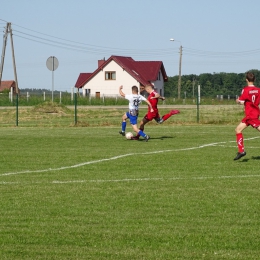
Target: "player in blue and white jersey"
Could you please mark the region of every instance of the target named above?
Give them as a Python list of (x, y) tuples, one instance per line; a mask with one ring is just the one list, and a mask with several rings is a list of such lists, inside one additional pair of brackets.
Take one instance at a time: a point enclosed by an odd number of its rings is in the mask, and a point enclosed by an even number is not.
[(133, 129), (136, 133), (136, 134), (141, 136), (147, 141), (151, 138), (141, 130), (139, 130), (137, 126), (137, 122), (139, 111), (139, 105), (141, 101), (145, 101), (148, 105), (150, 107), (150, 111), (153, 112), (153, 109), (150, 102), (144, 97), (142, 95), (138, 94), (138, 87), (133, 85), (132, 90), (132, 94), (128, 95), (124, 94), (122, 90), (124, 86), (120, 86), (119, 88), (119, 92), (121, 96), (128, 100), (129, 100), (129, 111), (125, 113), (122, 117), (122, 129), (119, 133), (124, 136), (125, 136), (126, 124), (126, 120), (129, 119)]

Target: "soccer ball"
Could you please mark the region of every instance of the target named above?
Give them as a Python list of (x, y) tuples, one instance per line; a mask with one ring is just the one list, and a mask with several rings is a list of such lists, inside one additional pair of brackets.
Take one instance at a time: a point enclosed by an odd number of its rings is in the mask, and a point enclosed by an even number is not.
[(134, 135), (130, 132), (129, 132), (125, 134), (126, 139), (131, 140), (131, 139), (133, 136)]

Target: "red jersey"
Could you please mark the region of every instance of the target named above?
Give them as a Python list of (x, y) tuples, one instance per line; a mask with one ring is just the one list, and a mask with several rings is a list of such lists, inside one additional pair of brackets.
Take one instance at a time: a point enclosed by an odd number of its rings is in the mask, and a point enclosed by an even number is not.
[[(152, 91), (149, 95), (147, 99), (148, 99), (148, 100), (151, 104), (152, 107), (154, 111), (157, 111), (158, 110), (157, 106), (158, 102), (158, 98), (155, 98), (151, 99), (151, 97), (156, 97), (154, 96), (158, 93), (156, 91)], [(149, 111), (149, 106), (148, 108), (148, 113)]]
[(260, 112), (259, 108), (260, 100), (260, 88), (257, 87), (252, 85), (250, 85), (243, 88), (241, 95), (238, 99), (240, 100), (238, 101), (244, 101), (245, 114), (246, 118), (254, 119), (258, 119), (259, 117)]

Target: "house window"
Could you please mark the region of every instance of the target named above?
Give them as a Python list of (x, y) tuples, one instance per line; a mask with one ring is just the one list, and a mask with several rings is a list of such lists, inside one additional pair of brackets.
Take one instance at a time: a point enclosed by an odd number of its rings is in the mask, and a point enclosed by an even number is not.
[(115, 80), (116, 78), (116, 72), (114, 71), (108, 71), (106, 72), (105, 73), (105, 80)]
[(161, 80), (160, 75), (161, 75), (159, 71), (157, 78), (157, 80)]

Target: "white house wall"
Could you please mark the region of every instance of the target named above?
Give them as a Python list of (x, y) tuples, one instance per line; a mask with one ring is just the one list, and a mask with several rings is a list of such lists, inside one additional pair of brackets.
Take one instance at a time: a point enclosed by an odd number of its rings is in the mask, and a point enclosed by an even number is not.
[(160, 70), (159, 74), (160, 72), (160, 80), (153, 81), (151, 82), (154, 86), (157, 93), (158, 93), (162, 96), (164, 96), (164, 85), (163, 76)]
[[(123, 92), (126, 94), (130, 94), (132, 93), (131, 88), (134, 84), (135, 85), (139, 88), (139, 82), (136, 80), (129, 74), (120, 67), (117, 63), (112, 60), (109, 64), (108, 64), (99, 72), (86, 84), (82, 87), (83, 93), (84, 96), (86, 89), (90, 89), (90, 95), (95, 97), (96, 93), (96, 92), (100, 92), (100, 97), (105, 96), (118, 96), (119, 94), (119, 88), (122, 84), (123, 86)], [(105, 80), (105, 72), (108, 71), (115, 71), (116, 73), (116, 79), (114, 80)]]

